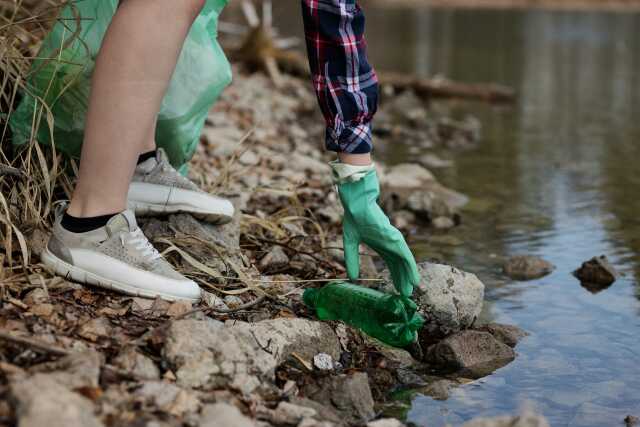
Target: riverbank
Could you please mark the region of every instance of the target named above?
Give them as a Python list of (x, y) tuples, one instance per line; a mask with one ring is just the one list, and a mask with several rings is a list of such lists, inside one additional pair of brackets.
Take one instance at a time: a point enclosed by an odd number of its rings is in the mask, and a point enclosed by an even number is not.
[[(408, 350), (392, 349), (336, 322), (318, 322), (301, 301), (302, 290), (345, 275), (340, 239), (341, 209), (332, 186), (327, 162), (331, 156), (322, 150), (323, 124), (307, 81), (288, 77), (279, 90), (262, 74), (247, 75), (236, 69), (235, 81), (212, 111), (189, 174), (206, 190), (232, 198), (238, 213), (233, 223), (217, 228), (186, 215), (139, 220), (147, 236), (180, 271), (197, 281), (203, 289), (203, 303), (196, 305), (132, 298), (81, 286), (50, 275), (37, 261), (48, 230), (36, 228), (26, 235), (33, 256), (28, 275), (5, 275), (0, 316), (3, 361), (0, 365), (0, 421), (6, 424), (36, 425), (46, 419), (48, 425), (105, 425), (282, 426), (401, 425), (392, 420), (371, 422), (382, 416), (392, 389), (411, 387), (444, 399), (450, 389), (482, 377), (516, 357), (512, 348), (524, 334), (519, 329), (500, 325), (479, 326), (476, 321), (483, 303), (484, 285), (473, 275), (443, 266), (424, 264), (420, 269), (425, 280), (415, 295), (428, 322), (418, 346)], [(442, 165), (443, 160), (429, 154), (414, 163), (389, 167), (378, 163), (385, 198), (381, 201), (398, 227), (409, 232), (417, 227), (451, 228), (461, 221), (459, 211), (467, 197), (441, 185), (430, 171), (417, 163)], [(459, 122), (431, 111), (414, 93), (389, 94), (380, 114), (378, 136), (382, 145), (413, 138), (420, 147), (461, 148), (478, 143), (480, 124), (472, 117)], [(391, 289), (377, 256), (363, 256), (362, 275), (367, 285)]]

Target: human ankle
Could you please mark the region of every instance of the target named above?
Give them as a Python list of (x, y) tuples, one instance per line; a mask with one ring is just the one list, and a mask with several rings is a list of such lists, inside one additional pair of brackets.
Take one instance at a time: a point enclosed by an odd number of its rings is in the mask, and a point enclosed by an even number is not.
[(95, 200), (87, 198), (74, 197), (69, 205), (66, 213), (77, 218), (85, 218), (102, 216), (107, 215), (114, 215), (123, 211), (126, 209), (126, 202), (116, 201), (111, 202), (108, 200), (103, 199), (99, 200)]

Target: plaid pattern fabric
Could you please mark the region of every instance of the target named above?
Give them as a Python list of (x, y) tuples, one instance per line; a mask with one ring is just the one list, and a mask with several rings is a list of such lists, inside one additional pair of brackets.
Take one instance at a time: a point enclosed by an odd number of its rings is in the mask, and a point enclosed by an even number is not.
[(321, 110), (327, 122), (326, 143), (327, 150), (350, 153), (369, 153), (372, 149), (371, 121), (377, 109), (378, 99), (378, 81), (374, 70), (368, 62), (366, 52), (366, 43), (364, 37), (365, 17), (356, 0), (302, 0), (302, 9), (307, 49), (313, 84)]

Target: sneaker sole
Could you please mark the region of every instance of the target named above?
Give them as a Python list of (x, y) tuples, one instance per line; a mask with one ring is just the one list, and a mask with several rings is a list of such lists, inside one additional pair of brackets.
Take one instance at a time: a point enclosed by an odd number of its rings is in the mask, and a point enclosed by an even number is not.
[(145, 290), (105, 278), (85, 270), (72, 265), (60, 259), (50, 252), (46, 247), (41, 256), (41, 261), (58, 275), (83, 284), (92, 285), (132, 296), (154, 299), (157, 297), (170, 301), (186, 300), (198, 303), (199, 299), (177, 297), (173, 295)]
[(190, 214), (197, 219), (216, 225), (220, 225), (228, 223), (232, 221), (232, 217), (222, 214), (199, 211), (190, 206), (182, 205), (167, 205), (144, 203), (145, 202), (128, 201), (127, 207), (134, 212), (136, 216), (144, 217), (147, 216), (164, 216), (173, 214), (186, 213)]
[(128, 208), (138, 216), (156, 216), (183, 213), (188, 213), (199, 219), (215, 224), (224, 224), (232, 221), (234, 213), (234, 207), (228, 200), (215, 196), (183, 189), (156, 184), (140, 182), (132, 182), (129, 188), (128, 197)]

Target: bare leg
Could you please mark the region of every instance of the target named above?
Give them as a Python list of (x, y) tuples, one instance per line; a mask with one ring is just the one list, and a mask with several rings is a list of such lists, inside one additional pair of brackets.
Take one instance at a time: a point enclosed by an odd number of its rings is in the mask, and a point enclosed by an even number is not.
[(128, 189), (138, 155), (144, 151), (150, 150), (155, 120), (188, 31), (204, 4), (206, 0), (123, 0), (115, 15), (106, 35), (98, 57), (94, 74), (78, 181), (68, 212), (75, 217), (99, 216), (120, 212), (125, 209)]

